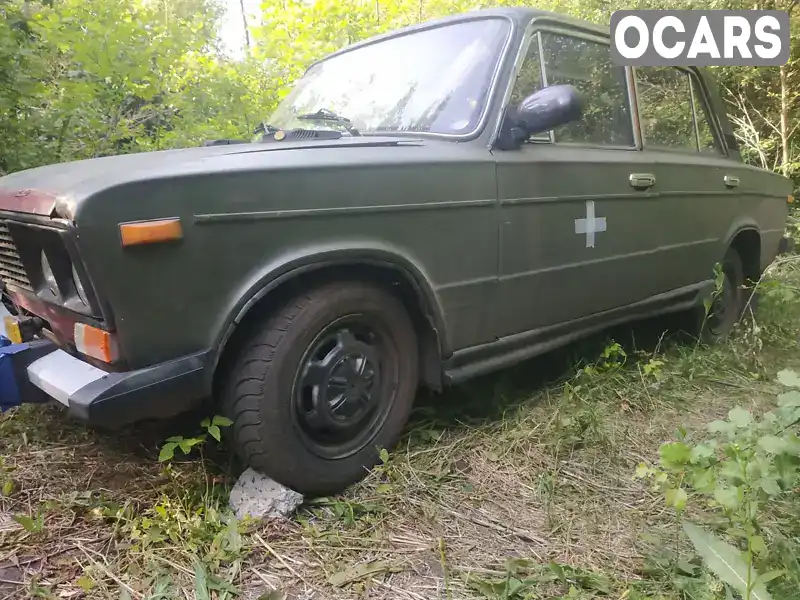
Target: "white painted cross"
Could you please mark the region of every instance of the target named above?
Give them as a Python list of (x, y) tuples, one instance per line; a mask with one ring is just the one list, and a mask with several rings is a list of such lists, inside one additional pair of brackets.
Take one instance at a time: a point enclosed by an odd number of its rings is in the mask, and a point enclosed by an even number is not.
[(586, 218), (575, 219), (575, 234), (585, 234), (586, 238), (586, 248), (592, 248), (595, 246), (595, 233), (606, 231), (606, 217), (595, 217), (595, 208), (594, 201), (589, 200), (585, 202)]

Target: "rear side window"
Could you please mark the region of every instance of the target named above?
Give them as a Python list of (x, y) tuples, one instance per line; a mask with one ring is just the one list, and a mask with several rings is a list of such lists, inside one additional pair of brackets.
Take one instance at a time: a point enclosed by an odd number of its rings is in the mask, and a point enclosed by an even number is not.
[(719, 153), (718, 147), (702, 97), (702, 93), (695, 78), (689, 71), (672, 67), (637, 67), (636, 72), (638, 100), (643, 139), (646, 146), (693, 152), (701, 151)]
[(671, 67), (646, 67), (637, 69), (637, 86), (641, 125), (645, 143), (650, 146), (696, 150), (697, 144), (694, 126), (691, 86), (688, 73)]
[(554, 132), (556, 142), (586, 143), (595, 145), (632, 146), (634, 142), (630, 108), (628, 98), (625, 69), (611, 62), (609, 48), (607, 44), (569, 35), (540, 32), (544, 59), (544, 76), (547, 85), (566, 84), (574, 86), (585, 100), (583, 120), (559, 127)]
[(711, 125), (711, 120), (710, 115), (703, 100), (703, 95), (702, 90), (696, 79), (693, 75), (690, 79), (692, 87), (698, 136), (699, 150), (703, 152), (717, 154), (722, 154)]

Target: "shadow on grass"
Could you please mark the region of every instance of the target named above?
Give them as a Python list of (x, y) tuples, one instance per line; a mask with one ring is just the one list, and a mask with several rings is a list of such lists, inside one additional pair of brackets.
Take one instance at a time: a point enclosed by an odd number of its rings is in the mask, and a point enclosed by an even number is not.
[(441, 428), (454, 428), (499, 420), (510, 409), (532, 400), (548, 389), (560, 386), (574, 376), (578, 369), (595, 362), (606, 347), (613, 342), (619, 343), (632, 362), (637, 354), (651, 355), (678, 344), (693, 343), (691, 337), (681, 331), (683, 322), (678, 315), (667, 315), (613, 327), (585, 337), (573, 343), (489, 375), (478, 377), (448, 389), (439, 394), (422, 390), (418, 396), (408, 430), (425, 423)]

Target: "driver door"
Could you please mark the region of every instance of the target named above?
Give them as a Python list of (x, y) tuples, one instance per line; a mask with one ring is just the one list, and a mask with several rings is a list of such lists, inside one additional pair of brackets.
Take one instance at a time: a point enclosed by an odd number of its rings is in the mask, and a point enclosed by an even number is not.
[(500, 227), (499, 298), (495, 333), (500, 337), (572, 321), (646, 299), (659, 291), (659, 273), (653, 257), (657, 250), (658, 198), (651, 188), (652, 166), (643, 158), (631, 100), (633, 96), (629, 70), (611, 63), (607, 39), (578, 30), (538, 26), (531, 36), (526, 57), (521, 66), (510, 102), (516, 103), (545, 85), (570, 84), (577, 88), (584, 100), (583, 119), (530, 138), (519, 150), (497, 152), (499, 198), (502, 216)]

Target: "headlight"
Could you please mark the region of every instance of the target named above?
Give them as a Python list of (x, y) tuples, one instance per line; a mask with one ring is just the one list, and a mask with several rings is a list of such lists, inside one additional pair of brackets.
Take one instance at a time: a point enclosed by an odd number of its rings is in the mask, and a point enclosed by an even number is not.
[(84, 304), (88, 306), (89, 304), (88, 298), (82, 283), (75, 268), (73, 263), (72, 269), (72, 273), (74, 284), (80, 299)]
[(55, 297), (59, 295), (57, 282), (46, 255), (44, 251), (41, 252), (41, 261), (42, 271), (46, 284)]

